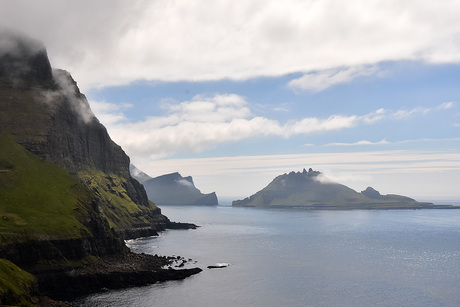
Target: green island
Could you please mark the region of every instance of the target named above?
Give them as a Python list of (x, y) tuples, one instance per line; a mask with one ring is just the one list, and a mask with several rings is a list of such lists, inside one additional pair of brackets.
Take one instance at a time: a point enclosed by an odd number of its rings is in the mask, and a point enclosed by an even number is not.
[(368, 209), (382, 210), (427, 209), (459, 209), (459, 206), (441, 205), (425, 202), (419, 202), (411, 198), (404, 196), (391, 194), (387, 195), (382, 195), (377, 191), (370, 187), (359, 193), (345, 185), (327, 180), (321, 172), (313, 171), (310, 167), (309, 171), (304, 170), (301, 172), (292, 172), (278, 176), (269, 184), (264, 188), (251, 196), (242, 200), (237, 200), (232, 203), (233, 206), (240, 207), (296, 208), (326, 210), (345, 210)]

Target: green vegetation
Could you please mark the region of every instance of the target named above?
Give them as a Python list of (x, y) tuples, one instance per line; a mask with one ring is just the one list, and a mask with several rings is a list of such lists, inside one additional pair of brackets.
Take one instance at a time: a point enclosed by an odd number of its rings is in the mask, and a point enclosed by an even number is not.
[(306, 171), (281, 175), (277, 177), (265, 188), (250, 197), (243, 200), (238, 200), (233, 202), (233, 206), (258, 207), (294, 207), (310, 209), (338, 209), (342, 210), (351, 209), (412, 209), (433, 208), (435, 204), (418, 202), (413, 199), (407, 197), (396, 195), (380, 195), (380, 193), (369, 187), (366, 191), (359, 193), (344, 185), (326, 181), (321, 179), (321, 173), (311, 170)]
[(0, 238), (3, 244), (23, 241), (31, 239), (72, 239), (91, 235), (79, 218), (86, 216), (91, 202), (97, 200), (100, 213), (108, 221), (110, 226), (117, 230), (138, 227), (150, 226), (154, 222), (166, 221), (166, 217), (160, 214), (160, 209), (151, 202), (146, 206), (138, 206), (129, 196), (127, 179), (114, 174), (108, 174), (96, 169), (81, 172), (77, 175), (83, 183), (72, 177), (64, 170), (57, 166), (42, 160), (16, 143), (11, 135), (2, 134), (0, 138)]
[(0, 77), (0, 121), (4, 129), (3, 131), (7, 131), (15, 134), (22, 140), (31, 140), (38, 143), (46, 141), (46, 132), (49, 126), (53, 106), (57, 105), (59, 96), (57, 95), (46, 95), (47, 92), (41, 88), (42, 82), (33, 82), (21, 80), (15, 80), (12, 87), (12, 81), (4, 77)]
[(30, 306), (34, 306), (30, 294), (35, 280), (34, 276), (21, 269), (9, 261), (4, 259), (0, 259), (0, 305), (9, 304), (9, 305)]
[(15, 241), (32, 236), (40, 238), (52, 238), (61, 239), (78, 238), (90, 234), (78, 218), (80, 213), (86, 212), (86, 208), (95, 196), (91, 192), (62, 169), (55, 165), (44, 161), (26, 150), (15, 142), (11, 136), (4, 134), (0, 136), (0, 234), (3, 244), (13, 237)]
[(150, 226), (152, 222), (166, 220), (166, 217), (162, 216), (158, 207), (153, 202), (149, 202), (150, 207), (142, 207), (136, 204), (129, 196), (127, 190), (129, 185), (126, 178), (123, 178), (113, 173), (109, 174), (93, 168), (82, 172), (78, 172), (78, 176), (82, 182), (92, 190), (99, 199), (100, 213), (108, 220), (110, 227), (119, 230), (129, 228)]

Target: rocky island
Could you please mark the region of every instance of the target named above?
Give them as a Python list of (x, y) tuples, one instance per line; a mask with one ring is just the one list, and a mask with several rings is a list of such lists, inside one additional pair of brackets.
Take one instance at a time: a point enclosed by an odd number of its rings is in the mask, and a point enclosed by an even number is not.
[(327, 180), (321, 172), (313, 171), (310, 167), (309, 171), (304, 170), (301, 172), (292, 172), (278, 176), (268, 185), (263, 189), (255, 194), (243, 200), (237, 200), (232, 203), (233, 206), (248, 207), (292, 207), (310, 209), (344, 210), (349, 209), (429, 209), (460, 208), (459, 206), (439, 205), (435, 205), (432, 203), (420, 202), (408, 197), (397, 195), (382, 195), (377, 191), (370, 187), (359, 193), (352, 189), (344, 185)]
[(153, 178), (143, 182), (144, 187), (147, 193), (149, 199), (159, 206), (172, 205), (218, 205), (218, 200), (215, 192), (207, 194), (202, 193), (199, 189), (195, 187), (193, 180), (191, 176), (183, 177), (178, 173), (174, 173), (168, 174)]
[(87, 101), (68, 72), (51, 68), (43, 43), (16, 33), (0, 31), (0, 305), (51, 305), (43, 294), (52, 296), (56, 293), (76, 292), (150, 283), (163, 280), (180, 279), (202, 271), (198, 268), (176, 270), (163, 268), (171, 262), (170, 258), (141, 254), (134, 254), (125, 246), (124, 239), (155, 235), (159, 231), (170, 228), (195, 228), (192, 224), (175, 223), (169, 220), (153, 202), (149, 201), (143, 186), (131, 176), (129, 171), (130, 159), (121, 148), (111, 140), (105, 128), (92, 113)]

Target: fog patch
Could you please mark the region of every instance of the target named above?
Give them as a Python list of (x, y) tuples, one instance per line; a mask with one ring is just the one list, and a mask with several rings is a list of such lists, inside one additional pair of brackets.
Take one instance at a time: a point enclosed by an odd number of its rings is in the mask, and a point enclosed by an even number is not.
[(328, 177), (322, 173), (321, 173), (316, 176), (313, 177), (313, 181), (314, 180), (320, 183), (325, 184), (330, 184), (337, 183), (336, 181), (329, 177)]
[(48, 60), (45, 47), (42, 42), (28, 37), (18, 32), (7, 30), (0, 30), (0, 75), (4, 75), (9, 77), (13, 83), (25, 77), (29, 78), (32, 77), (43, 76), (46, 78), (51, 76)]
[(63, 96), (68, 99), (71, 107), (79, 116), (84, 122), (84, 123), (88, 123), (96, 118), (90, 107), (90, 106), (84, 95), (80, 93), (76, 83), (68, 72), (63, 70), (55, 69), (53, 71), (53, 77), (55, 81), (59, 88), (57, 91), (44, 93), (45, 97), (47, 97), (47, 101), (54, 104), (57, 96)]
[(10, 30), (0, 30), (0, 57), (8, 55), (15, 58), (21, 58), (31, 56), (37, 53), (45, 51), (46, 49), (43, 43), (38, 40), (33, 39), (26, 36), (18, 32)]
[(175, 181), (177, 182), (177, 183), (184, 186), (189, 187), (193, 187), (193, 184), (189, 181), (185, 179), (180, 179)]

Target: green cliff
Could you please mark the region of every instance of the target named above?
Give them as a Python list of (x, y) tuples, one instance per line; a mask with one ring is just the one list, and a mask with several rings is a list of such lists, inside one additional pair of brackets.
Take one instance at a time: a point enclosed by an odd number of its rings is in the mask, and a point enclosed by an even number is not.
[(131, 237), (136, 235), (136, 229), (150, 229), (150, 233), (163, 229), (169, 221), (152, 202), (148, 201), (145, 191), (140, 183), (131, 177), (129, 170), (129, 158), (120, 147), (111, 140), (105, 128), (93, 114), (84, 95), (80, 93), (76, 83), (67, 72), (60, 70), (53, 70), (49, 64), (45, 48), (38, 42), (26, 38), (9, 35), (9, 48), (0, 51), (0, 132), (12, 136), (17, 143), (27, 150), (44, 160), (60, 167), (91, 190), (98, 203), (99, 209), (112, 227), (123, 236)]
[(0, 258), (0, 305), (3, 306), (7, 304), (13, 304), (19, 306), (34, 306), (34, 301), (32, 295), (36, 290), (36, 282), (35, 277), (15, 265), (9, 261)]
[[(93, 290), (106, 286), (92, 275), (89, 265), (95, 268), (104, 266), (107, 273), (118, 275), (116, 286), (123, 286), (124, 277), (137, 278), (139, 283), (155, 282), (159, 278), (153, 272), (139, 276), (136, 268), (161, 271), (161, 267), (169, 262), (166, 258), (143, 255), (134, 257), (125, 245), (123, 239), (154, 235), (167, 228), (189, 228), (195, 225), (172, 223), (153, 202), (149, 201), (142, 185), (129, 174), (130, 159), (121, 148), (111, 140), (105, 128), (93, 114), (85, 97), (79, 90), (76, 83), (67, 72), (51, 68), (45, 48), (40, 42), (20, 35), (0, 30), (0, 119), (0, 258), (6, 259), (36, 275), (40, 290), (59, 292), (63, 288), (71, 291), (76, 279), (68, 272), (77, 270), (81, 290), (85, 288), (85, 280), (91, 276)], [(127, 268), (121, 273), (114, 271), (105, 257), (114, 257)], [(0, 291), (0, 302), (5, 305), (7, 295)], [(174, 279), (174, 269), (161, 277)], [(5, 286), (0, 279), (0, 290)], [(194, 274), (197, 270), (182, 275)]]

